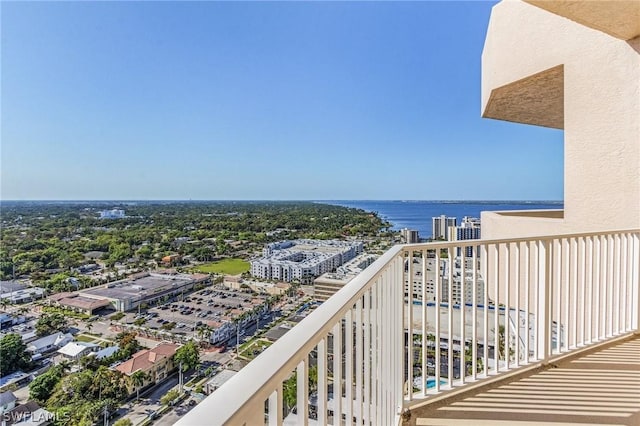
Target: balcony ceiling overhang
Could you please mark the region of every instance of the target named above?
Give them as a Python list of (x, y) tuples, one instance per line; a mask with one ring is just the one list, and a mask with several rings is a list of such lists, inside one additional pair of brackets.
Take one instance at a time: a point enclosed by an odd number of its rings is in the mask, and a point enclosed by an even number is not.
[(554, 67), (492, 90), (482, 116), (486, 118), (490, 118), (559, 129), (564, 129), (564, 65)]
[(614, 37), (624, 40), (629, 40), (640, 36), (640, 0), (592, 0), (588, 1), (582, 0), (524, 0), (528, 3), (596, 30), (601, 31)]

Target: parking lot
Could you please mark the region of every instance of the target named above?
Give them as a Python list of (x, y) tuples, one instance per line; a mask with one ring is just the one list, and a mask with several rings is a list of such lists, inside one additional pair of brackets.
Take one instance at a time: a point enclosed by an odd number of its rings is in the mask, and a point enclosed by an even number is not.
[(231, 321), (246, 312), (250, 312), (264, 303), (267, 296), (263, 295), (254, 295), (235, 290), (231, 290), (219, 288), (207, 288), (181, 297), (176, 301), (170, 301), (164, 304), (151, 308), (145, 313), (136, 314), (126, 322), (132, 322), (141, 318), (145, 320), (144, 326), (153, 329), (168, 329), (174, 334), (191, 335), (200, 325), (206, 325), (213, 328), (218, 327), (222, 322)]

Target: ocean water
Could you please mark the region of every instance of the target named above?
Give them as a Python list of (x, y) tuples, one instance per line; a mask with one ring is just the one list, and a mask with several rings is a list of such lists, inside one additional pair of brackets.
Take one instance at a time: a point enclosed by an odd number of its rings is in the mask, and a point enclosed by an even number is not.
[(380, 217), (392, 223), (394, 231), (404, 228), (417, 229), (421, 238), (430, 238), (432, 234), (432, 217), (443, 215), (450, 217), (457, 217), (459, 224), (464, 216), (468, 216), (480, 218), (480, 212), (486, 211), (549, 209), (563, 209), (563, 202), (559, 201), (395, 201), (334, 200), (330, 201), (321, 201), (325, 203), (356, 208), (378, 213)]

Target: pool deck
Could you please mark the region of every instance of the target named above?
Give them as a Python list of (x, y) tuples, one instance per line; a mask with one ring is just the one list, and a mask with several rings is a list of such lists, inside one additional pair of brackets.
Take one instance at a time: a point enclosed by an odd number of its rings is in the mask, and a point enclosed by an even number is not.
[(516, 377), (484, 386), (413, 410), (411, 418), (403, 424), (414, 426), (464, 426), (522, 426), (543, 425), (547, 426), (574, 425), (621, 425), (640, 426), (640, 336), (636, 335), (624, 340), (600, 347)]

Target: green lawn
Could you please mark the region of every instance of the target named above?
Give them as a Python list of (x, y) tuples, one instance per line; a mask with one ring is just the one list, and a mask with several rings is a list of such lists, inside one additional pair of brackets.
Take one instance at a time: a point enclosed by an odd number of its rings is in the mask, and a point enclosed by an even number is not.
[(200, 265), (194, 268), (195, 270), (206, 273), (214, 273), (232, 275), (236, 275), (250, 270), (250, 263), (244, 260), (240, 259), (232, 258), (228, 258), (220, 261), (207, 264)]
[(239, 357), (250, 361), (253, 359), (263, 351), (263, 346), (265, 349), (273, 343), (271, 341), (261, 338), (251, 342), (247, 347), (243, 348), (241, 346)]
[(77, 336), (76, 335), (76, 340), (83, 342), (94, 342), (97, 340), (91, 336), (85, 335), (86, 334), (81, 334)]

